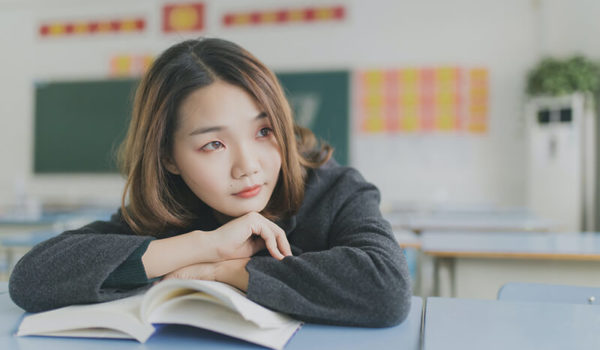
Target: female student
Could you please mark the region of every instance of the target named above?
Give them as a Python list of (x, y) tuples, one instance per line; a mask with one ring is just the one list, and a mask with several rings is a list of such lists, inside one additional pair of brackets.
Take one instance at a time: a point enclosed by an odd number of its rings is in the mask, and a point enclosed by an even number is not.
[(393, 325), (402, 321), (409, 311), (411, 290), (405, 259), (379, 209), (379, 191), (354, 169), (337, 165), (331, 158), (332, 150), (328, 145), (317, 146), (312, 132), (294, 124), (290, 107), (274, 74), (252, 55), (234, 43), (218, 39), (186, 40), (169, 48), (154, 62), (137, 89), (129, 130), (121, 149), (121, 168), (127, 179), (121, 209), (107, 222), (97, 221), (76, 230), (68, 231), (35, 247), (18, 262), (10, 278), (10, 294), (15, 303), (31, 313), (72, 304), (102, 302), (139, 293), (161, 279), (173, 278), (215, 280), (230, 284), (246, 292), (249, 299), (303, 321), (335, 324), (379, 327)]

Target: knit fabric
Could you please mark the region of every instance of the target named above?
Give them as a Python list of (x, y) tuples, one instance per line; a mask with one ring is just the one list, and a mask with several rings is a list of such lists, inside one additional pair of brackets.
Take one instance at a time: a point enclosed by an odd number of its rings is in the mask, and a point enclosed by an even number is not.
[[(394, 325), (402, 321), (409, 313), (411, 289), (408, 270), (404, 255), (394, 238), (389, 223), (383, 219), (379, 209), (380, 195), (376, 187), (368, 182), (353, 168), (339, 166), (332, 160), (320, 168), (309, 171), (306, 183), (304, 201), (299, 211), (293, 216), (276, 223), (285, 230), (294, 254), (279, 261), (262, 252), (251, 258), (246, 267), (249, 274), (248, 298), (271, 309), (289, 314), (296, 319), (309, 322), (343, 325), (378, 327)], [(108, 222), (98, 221), (76, 230), (66, 232), (34, 247), (16, 265), (10, 277), (9, 292), (14, 302), (27, 311), (36, 312), (74, 304), (94, 303), (117, 299), (143, 292), (151, 285), (146, 277), (141, 260), (148, 244), (155, 237), (135, 235), (117, 212)], [(166, 237), (196, 230), (214, 230), (220, 226), (207, 206), (194, 226), (186, 230), (164, 233)]]

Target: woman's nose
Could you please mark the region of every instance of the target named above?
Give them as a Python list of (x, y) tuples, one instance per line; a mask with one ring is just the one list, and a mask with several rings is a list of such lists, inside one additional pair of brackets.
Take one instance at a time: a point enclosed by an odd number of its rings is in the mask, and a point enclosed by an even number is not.
[(248, 146), (241, 145), (237, 151), (235, 157), (232, 169), (232, 176), (237, 179), (241, 178), (245, 176), (250, 176), (256, 174), (260, 169), (258, 160), (257, 156), (253, 150)]

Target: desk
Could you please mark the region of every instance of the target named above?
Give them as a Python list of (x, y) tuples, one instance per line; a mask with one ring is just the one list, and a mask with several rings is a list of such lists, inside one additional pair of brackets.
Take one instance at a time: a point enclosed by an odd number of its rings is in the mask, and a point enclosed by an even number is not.
[(498, 289), (506, 282), (528, 282), (558, 284), (600, 286), (600, 235), (593, 233), (547, 233), (543, 232), (465, 233), (443, 232), (425, 232), (422, 236), (422, 252), (434, 258), (434, 294), (444, 296), (453, 296), (465, 298), (480, 298), (495, 299)]
[(393, 233), (399, 245), (403, 248), (407, 248), (420, 249), (421, 247), (421, 242), (419, 236), (412, 231), (408, 230), (396, 229)]
[(422, 290), (421, 281), (422, 270), (421, 267), (423, 263), (421, 258), (422, 254), (420, 252), (421, 244), (420, 237), (412, 231), (408, 230), (401, 230), (395, 229), (394, 234), (395, 238), (399, 245), (403, 248), (411, 277), (413, 290), (413, 294), (420, 295)]
[(88, 208), (84, 207), (67, 211), (59, 211), (43, 212), (37, 217), (24, 217), (5, 215), (0, 215), (0, 235), (8, 233), (21, 232), (27, 232), (35, 230), (54, 230), (63, 231), (79, 227), (96, 220), (108, 220), (119, 206), (108, 208), (101, 207), (95, 208)]
[[(11, 301), (7, 293), (0, 293), (0, 349), (19, 349), (23, 350), (34, 349), (59, 350), (78, 349), (96, 349), (100, 350), (111, 349), (253, 349), (265, 349), (262, 347), (218, 334), (192, 327), (171, 325), (159, 326), (155, 334), (144, 344), (131, 340), (36, 337), (18, 337), (14, 336), (24, 312)], [(286, 346), (284, 350), (325, 348), (328, 349), (394, 349), (398, 348), (416, 350), (421, 348), (420, 342), (422, 318), (422, 299), (418, 297), (413, 297), (411, 310), (407, 320), (398, 326), (380, 329), (349, 327), (342, 327), (306, 324), (298, 331)], [(7, 283), (0, 283), (0, 288), (6, 288)]]
[(418, 233), (426, 231), (484, 231), (488, 232), (509, 231), (550, 231), (555, 228), (555, 224), (548, 220), (540, 219), (525, 213), (503, 214), (451, 214), (397, 213), (390, 213), (383, 215), (390, 223), (394, 229), (408, 229)]
[(539, 303), (439, 298), (427, 298), (424, 326), (424, 350), (451, 350), (458, 349), (462, 350), (529, 349), (559, 350), (570, 349), (598, 349), (600, 345), (600, 309), (596, 306), (565, 304)]
[(29, 251), (35, 245), (53, 237), (59, 234), (59, 231), (48, 230), (42, 231), (22, 232), (10, 234), (0, 235), (0, 253), (2, 253), (4, 260), (2, 263), (0, 270), (0, 280), (7, 280), (10, 273), (20, 257)]
[(44, 213), (39, 219), (19, 220), (12, 220), (6, 217), (0, 217), (0, 255), (4, 260), (0, 262), (0, 280), (5, 279), (10, 273), (12, 268), (20, 256), (26, 253), (31, 247), (64, 231), (81, 227), (91, 222), (98, 220), (109, 220), (111, 213), (115, 211), (104, 208), (83, 208), (78, 210), (70, 212), (64, 212)]
[(563, 303), (593, 305), (600, 305), (600, 288), (589, 287), (585, 286), (561, 285), (557, 285), (533, 283), (523, 283), (513, 282), (505, 285), (498, 291), (498, 300), (506, 301), (529, 302), (542, 302)]

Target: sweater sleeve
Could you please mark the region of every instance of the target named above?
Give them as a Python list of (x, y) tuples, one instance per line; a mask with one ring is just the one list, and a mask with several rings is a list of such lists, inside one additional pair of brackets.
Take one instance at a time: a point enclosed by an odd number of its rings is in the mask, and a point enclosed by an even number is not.
[(142, 260), (142, 256), (146, 251), (151, 240), (147, 240), (141, 244), (138, 248), (136, 248), (130, 256), (109, 275), (100, 288), (133, 288), (140, 287), (159, 279), (159, 278), (148, 279)]
[[(405, 319), (410, 309), (411, 286), (406, 262), (403, 252), (393, 237), (389, 223), (383, 219), (379, 210), (379, 191), (372, 185), (353, 177), (336, 186), (346, 191), (352, 188), (351, 192), (337, 208), (323, 207), (333, 210), (332, 223), (328, 230), (328, 249), (307, 252), (278, 261), (270, 257), (253, 257), (246, 266), (249, 276), (248, 297), (256, 302), (304, 321), (320, 323), (356, 326), (379, 327), (394, 325)], [(294, 235), (308, 234), (308, 232), (293, 232)], [(339, 192), (328, 196), (342, 196)], [(329, 202), (323, 199), (321, 203)]]
[(148, 285), (143, 283), (137, 288), (121, 287), (114, 285), (102, 286), (108, 277), (139, 248), (148, 244), (152, 237), (135, 235), (121, 219), (119, 214), (115, 214), (109, 222), (97, 221), (76, 230), (68, 231), (37, 245), (21, 258), (12, 271), (9, 282), (9, 292), (12, 299), (17, 305), (29, 312), (37, 312), (74, 304), (94, 303), (118, 299), (138, 293)]

